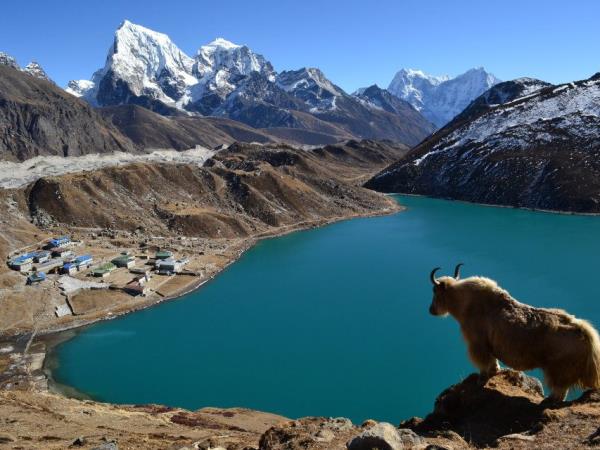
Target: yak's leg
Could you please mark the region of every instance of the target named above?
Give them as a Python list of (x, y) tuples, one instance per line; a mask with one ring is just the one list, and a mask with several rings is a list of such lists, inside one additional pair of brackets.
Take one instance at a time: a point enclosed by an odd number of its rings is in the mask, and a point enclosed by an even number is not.
[(471, 360), (480, 371), (480, 375), (483, 380), (486, 380), (496, 374), (500, 368), (497, 359), (492, 354), (486, 346), (474, 344), (469, 344), (469, 355)]
[(568, 388), (560, 387), (552, 387), (551, 392), (549, 399), (554, 402), (561, 402), (565, 401), (566, 398), (568, 393)]
[(550, 389), (551, 393), (547, 400), (553, 402), (563, 402), (566, 398), (570, 386), (569, 379), (564, 376), (568, 373), (560, 366), (549, 368), (545, 368), (544, 373), (544, 378)]

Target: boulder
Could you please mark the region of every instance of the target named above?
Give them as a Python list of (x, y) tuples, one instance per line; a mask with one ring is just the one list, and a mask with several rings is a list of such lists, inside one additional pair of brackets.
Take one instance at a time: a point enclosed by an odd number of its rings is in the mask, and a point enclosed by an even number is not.
[(507, 435), (530, 432), (547, 419), (544, 412), (542, 384), (537, 379), (516, 371), (507, 369), (490, 378), (482, 385), (479, 374), (472, 374), (463, 381), (445, 390), (436, 399), (434, 411), (423, 420), (414, 418), (400, 424), (401, 427), (409, 428), (422, 435), (435, 436), (445, 436), (450, 431), (457, 433), (463, 439), (475, 445), (484, 447), (494, 445), (497, 439)]
[(118, 446), (116, 442), (112, 441), (113, 442), (107, 442), (100, 445), (90, 450), (118, 450)]
[(80, 436), (76, 438), (71, 445), (73, 447), (80, 447), (86, 444), (86, 439), (82, 436)]
[(383, 422), (375, 425), (367, 429), (352, 439), (347, 444), (348, 450), (370, 450), (374, 449), (383, 450), (399, 450), (416, 446), (424, 443), (424, 440), (414, 432), (408, 429), (399, 429), (388, 423)]

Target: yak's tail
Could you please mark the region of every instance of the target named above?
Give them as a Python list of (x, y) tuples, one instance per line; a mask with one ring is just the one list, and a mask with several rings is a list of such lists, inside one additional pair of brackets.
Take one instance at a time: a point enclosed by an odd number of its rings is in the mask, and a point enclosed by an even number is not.
[(596, 389), (600, 388), (600, 338), (597, 331), (595, 329), (590, 323), (584, 320), (578, 320), (580, 326), (587, 345), (586, 359), (583, 365), (579, 380), (580, 387)]

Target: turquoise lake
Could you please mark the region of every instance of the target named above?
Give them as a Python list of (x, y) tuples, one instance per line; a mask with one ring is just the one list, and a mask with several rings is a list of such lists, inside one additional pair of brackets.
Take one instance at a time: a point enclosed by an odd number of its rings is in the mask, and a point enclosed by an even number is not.
[(539, 306), (561, 307), (600, 326), (600, 286), (598, 277), (600, 258), (600, 217), (561, 215), (482, 206), (424, 198), (397, 196), (407, 210), (391, 216), (352, 220), (261, 242), (206, 286), (180, 299), (90, 327), (55, 349), (59, 366), (54, 372), (55, 379), (100, 400), (118, 403), (156, 403), (195, 409), (205, 406), (228, 407), (239, 406), (282, 414), (294, 418), (308, 415), (349, 417), (356, 422), (369, 418), (397, 423), (404, 418), (429, 412), (438, 393), (474, 371), (453, 318), (436, 318), (427, 314), (431, 299), (430, 270), (439, 265), (449, 275), (457, 262), (464, 262), (463, 276), (478, 274), (493, 277), (518, 300)]

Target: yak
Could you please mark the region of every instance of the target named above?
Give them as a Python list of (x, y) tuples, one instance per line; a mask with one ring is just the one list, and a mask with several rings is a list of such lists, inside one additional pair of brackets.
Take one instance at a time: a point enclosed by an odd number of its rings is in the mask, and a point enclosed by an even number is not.
[(539, 308), (520, 303), (494, 281), (488, 278), (476, 276), (460, 279), (460, 269), (463, 264), (458, 264), (455, 269), (454, 277), (446, 276), (436, 278), (436, 273), (440, 268), (433, 269), (430, 274), (430, 280), (433, 285), (433, 298), (429, 311), (433, 316), (445, 316), (449, 314), (457, 320), (468, 349), (469, 358), (479, 370), (482, 381), (499, 372), (498, 360), (507, 366), (521, 371), (539, 368), (543, 371), (545, 380), (551, 390), (550, 401), (564, 402), (569, 389), (574, 386), (595, 389), (600, 388), (600, 339), (598, 333), (589, 322), (577, 318), (560, 309)]

